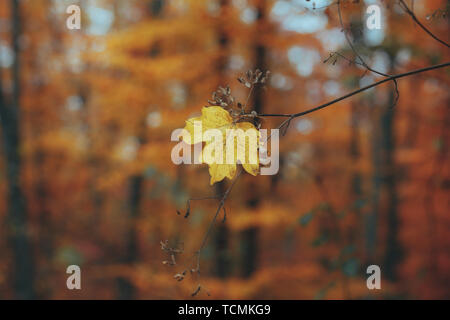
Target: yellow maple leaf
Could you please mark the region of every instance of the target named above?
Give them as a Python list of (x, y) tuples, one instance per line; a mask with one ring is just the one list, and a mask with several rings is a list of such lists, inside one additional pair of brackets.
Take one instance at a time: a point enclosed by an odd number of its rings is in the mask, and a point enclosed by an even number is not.
[(242, 164), (244, 170), (253, 175), (256, 176), (259, 170), (259, 165), (258, 146), (260, 134), (253, 124), (249, 122), (234, 122), (228, 111), (218, 106), (211, 106), (202, 108), (202, 116), (193, 118), (187, 120), (185, 128), (187, 134), (183, 135), (183, 140), (189, 144), (194, 144), (202, 142), (206, 142), (205, 146), (200, 157), (200, 162), (208, 163), (211, 177), (210, 183), (211, 185), (226, 178), (232, 179), (236, 173), (236, 167), (238, 163)]

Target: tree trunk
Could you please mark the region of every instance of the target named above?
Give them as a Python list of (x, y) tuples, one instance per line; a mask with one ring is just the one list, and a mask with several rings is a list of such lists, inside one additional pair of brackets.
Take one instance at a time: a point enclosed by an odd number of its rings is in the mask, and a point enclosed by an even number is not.
[[(387, 225), (386, 252), (384, 258), (384, 271), (386, 278), (392, 281), (396, 279), (396, 268), (401, 258), (401, 250), (398, 238), (399, 223), (398, 221), (396, 179), (395, 175), (396, 169), (394, 158), (395, 150), (395, 137), (394, 132), (395, 108), (387, 107), (381, 118), (382, 133), (383, 177), (384, 191), (386, 197), (385, 202)], [(393, 94), (391, 91), (389, 102), (391, 105), (393, 102)]]
[[(257, 270), (257, 261), (259, 248), (258, 247), (258, 237), (259, 231), (257, 227), (251, 227), (242, 231), (241, 236), (242, 251), (241, 262), (241, 275), (246, 278), (251, 276)], [(263, 71), (266, 71), (266, 47), (261, 43), (261, 39), (257, 38), (254, 48), (255, 63), (255, 67)], [(255, 111), (259, 114), (263, 112), (264, 102), (264, 94), (263, 90), (260, 86), (256, 86), (254, 90), (253, 106)], [(254, 187), (246, 189), (253, 193), (247, 201), (247, 206), (253, 209), (257, 208), (260, 202), (260, 198), (256, 191), (256, 186), (252, 186)], [(258, 26), (262, 26), (265, 20), (265, 1), (260, 1), (257, 10), (257, 22)]]
[(18, 0), (11, 0), (12, 22), (12, 40), (14, 55), (14, 63), (12, 67), (13, 85), (13, 91), (10, 103), (7, 103), (6, 98), (3, 94), (1, 79), (0, 80), (0, 113), (2, 129), (3, 145), (6, 163), (8, 210), (8, 239), (13, 252), (13, 262), (12, 264), (14, 271), (12, 275), (14, 297), (18, 299), (32, 299), (35, 297), (34, 282), (34, 267), (29, 236), (29, 229), (27, 217), (26, 204), (20, 181), (21, 168), (20, 145), (20, 107), (19, 103), (20, 91), (20, 80), (19, 76), (20, 66), (19, 62), (20, 54), (19, 44), (20, 28), (20, 22), (19, 5)]
[[(136, 227), (136, 222), (140, 215), (140, 210), (142, 199), (142, 188), (144, 184), (144, 175), (141, 173), (133, 176), (129, 179), (129, 183), (130, 189), (128, 201), (130, 213), (126, 238), (125, 253), (121, 262), (129, 266), (131, 266), (137, 262), (139, 258), (138, 237), (138, 233)], [(122, 300), (132, 299), (136, 299), (136, 289), (128, 277), (119, 277), (117, 280), (118, 298)], [(161, 15), (164, 5), (165, 0), (153, 0), (148, 2), (148, 10), (151, 18), (155, 18)], [(140, 129), (139, 140), (141, 146), (146, 143), (145, 131), (146, 131), (145, 123), (143, 122)], [(158, 48), (152, 48), (152, 57), (155, 57), (159, 52)]]
[[(229, 263), (230, 265), (228, 248), (229, 244), (229, 227), (223, 222), (217, 229), (216, 234), (213, 241), (214, 245), (214, 275), (220, 278), (226, 278), (229, 274)], [(219, 77), (219, 81), (226, 81), (226, 71), (228, 44), (229, 42), (228, 37), (222, 26), (224, 20), (219, 20), (218, 32), (218, 39), (219, 51), (221, 55), (217, 65), (217, 73)], [(220, 197), (225, 193), (226, 185), (225, 181), (221, 181), (215, 184), (215, 190), (216, 196)], [(222, 14), (230, 2), (227, 0), (220, 0), (220, 8)], [(219, 83), (218, 86), (225, 86), (227, 83)]]
[[(138, 243), (136, 225), (136, 221), (139, 215), (141, 200), (141, 190), (144, 178), (142, 175), (136, 175), (130, 178), (130, 189), (129, 200), (130, 218), (128, 222), (129, 223), (128, 232), (126, 236), (126, 240), (125, 253), (122, 262), (127, 265), (131, 265), (137, 262), (138, 258)], [(128, 278), (117, 278), (118, 292), (118, 298), (122, 300), (130, 299), (134, 299), (136, 295), (136, 290), (134, 286)]]

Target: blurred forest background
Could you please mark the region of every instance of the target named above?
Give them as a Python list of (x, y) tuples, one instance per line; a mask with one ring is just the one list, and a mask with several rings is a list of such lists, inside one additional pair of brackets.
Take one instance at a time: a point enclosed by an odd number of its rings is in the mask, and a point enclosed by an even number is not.
[[(425, 33), (396, 1), (341, 1), (342, 26), (336, 1), (310, 0), (0, 0), (0, 109), (1, 113), (0, 184), (0, 298), (87, 299), (188, 299), (200, 282), (203, 289), (196, 298), (233, 299), (329, 299), (450, 298), (449, 133), (449, 68), (444, 68), (398, 80), (400, 99), (393, 109), (396, 96), (392, 83), (387, 83), (322, 110), (294, 120), (285, 136), (280, 138), (280, 170), (277, 175), (253, 177), (244, 173), (226, 201), (227, 221), (218, 220), (202, 255), (202, 277), (177, 282), (174, 277), (198, 248), (217, 207), (217, 200), (192, 201), (190, 218), (176, 215), (177, 210), (184, 211), (187, 199), (221, 194), (230, 181), (210, 187), (207, 165), (174, 165), (171, 161), (171, 132), (201, 110), (218, 86), (230, 85), (233, 93), (243, 101), (247, 93), (235, 78), (249, 69), (271, 70), (271, 77), (266, 90), (257, 90), (250, 104), (259, 113), (297, 113), (384, 78), (354, 63), (355, 55), (345, 38), (346, 33), (357, 51), (371, 67), (383, 73), (394, 74), (449, 61), (449, 49)], [(449, 40), (448, 0), (406, 1), (420, 21), (444, 42)], [(375, 2), (382, 8), (382, 29), (366, 30), (366, 7)], [(177, 257), (176, 267), (162, 264), (167, 259), (159, 243), (167, 239), (175, 247), (183, 243), (185, 252)], [(66, 268), (73, 263), (82, 269), (82, 290), (66, 289)], [(371, 263), (381, 266), (381, 290), (366, 289), (366, 269)], [(72, 3), (81, 6), (81, 30), (66, 29), (67, 9)], [(276, 128), (283, 118), (264, 118), (262, 128)]]

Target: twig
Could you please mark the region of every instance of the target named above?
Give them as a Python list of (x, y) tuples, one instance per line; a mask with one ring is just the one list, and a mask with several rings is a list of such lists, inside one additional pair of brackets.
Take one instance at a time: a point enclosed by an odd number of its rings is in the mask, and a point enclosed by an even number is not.
[[(201, 253), (207, 242), (214, 225), (222, 209), (224, 214), (223, 223), (226, 218), (226, 213), (224, 205), (226, 200), (238, 179), (243, 172), (242, 166), (238, 173), (237, 173), (228, 189), (224, 193), (219, 203), (218, 207), (214, 216), (210, 223), (199, 248), (190, 259), (191, 262), (194, 257), (196, 257), (196, 267), (190, 269), (190, 272), (200, 274), (200, 261)], [(176, 274), (175, 277), (178, 281), (182, 281), (187, 271), (187, 269), (180, 273)], [(192, 296), (195, 296), (200, 290), (198, 289), (202, 286), (199, 285), (197, 289)]]
[(300, 112), (292, 114), (259, 114), (258, 117), (286, 117), (292, 119), (303, 116), (310, 113), (314, 112), (327, 107), (360, 93), (382, 84), (386, 82), (398, 79), (412, 75), (441, 68), (444, 68), (450, 66), (450, 62), (446, 62), (446, 63), (434, 65), (423, 68), (418, 69), (395, 75), (392, 75), (372, 84), (368, 85), (357, 90), (351, 92), (345, 95), (323, 104), (305, 111)]
[(219, 205), (213, 218), (209, 226), (198, 251), (197, 252), (199, 257), (201, 252), (201, 251), (204, 247), (206, 244), (209, 237), (210, 233), (219, 214), (221, 210), (224, 206), (226, 200), (229, 194), (233, 188), (236, 182), (242, 173), (244, 169), (240, 168), (239, 172), (237, 174), (234, 178), (229, 188), (228, 188), (220, 201)]
[(448, 48), (450, 48), (450, 45), (444, 41), (440, 39), (435, 35), (420, 22), (414, 13), (407, 5), (404, 1), (405, 0), (399, 0), (399, 2), (408, 15), (409, 14), (416, 24), (420, 27), (429, 35), (434, 39), (444, 45)]
[[(204, 200), (219, 199), (220, 196), (218, 195), (216, 196), (205, 197), (199, 198), (191, 198), (187, 200), (186, 205), (186, 211), (184, 215), (184, 218), (188, 218), (190, 214), (190, 203), (191, 201), (200, 200)], [(177, 215), (181, 215), (181, 213), (178, 209), (177, 211)]]
[[(386, 77), (390, 77), (391, 75), (380, 72), (372, 68), (368, 65), (357, 51), (347, 33), (345, 29), (342, 17), (341, 10), (341, 0), (338, 0), (337, 5), (338, 15), (341, 27), (342, 27), (344, 34), (344, 35), (349, 46), (354, 53), (356, 57), (361, 61), (359, 62), (355, 59), (354, 63), (362, 66), (373, 73)], [(395, 107), (398, 102), (400, 95), (398, 88), (398, 84), (396, 79), (393, 79), (394, 86), (394, 90), (396, 95), (393, 105), (390, 107)]]

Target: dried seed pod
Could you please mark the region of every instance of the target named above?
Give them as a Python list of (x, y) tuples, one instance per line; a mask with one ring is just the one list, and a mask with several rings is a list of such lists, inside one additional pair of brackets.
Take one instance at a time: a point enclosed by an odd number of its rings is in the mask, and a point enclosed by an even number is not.
[(201, 290), (201, 286), (199, 285), (195, 291), (193, 292), (191, 296), (193, 297), (197, 295), (200, 291)]
[(177, 273), (179, 274), (175, 274), (174, 277), (176, 280), (180, 282), (180, 281), (184, 280), (184, 274)]
[(232, 108), (235, 102), (234, 98), (231, 94), (231, 90), (228, 84), (225, 88), (220, 86), (218, 88), (212, 95), (212, 100), (208, 100), (209, 105), (216, 106), (220, 106), (225, 109)]

